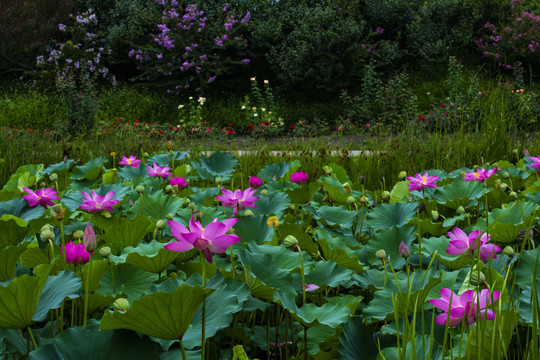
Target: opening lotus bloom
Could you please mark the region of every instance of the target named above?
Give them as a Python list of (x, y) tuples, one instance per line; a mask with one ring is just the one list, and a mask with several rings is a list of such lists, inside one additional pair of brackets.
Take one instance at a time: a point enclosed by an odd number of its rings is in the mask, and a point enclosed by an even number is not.
[(122, 156), (122, 160), (117, 164), (121, 165), (135, 167), (139, 167), (139, 165), (141, 162), (141, 160), (138, 160), (135, 155), (131, 155), (128, 159), (126, 156)]
[(320, 288), (319, 287), (319, 286), (314, 284), (305, 284), (305, 290), (309, 292), (310, 291), (314, 291)]
[(233, 234), (226, 234), (236, 223), (239, 219), (233, 218), (220, 222), (216, 219), (204, 228), (200, 223), (191, 218), (189, 225), (189, 229), (183, 225), (172, 220), (168, 221), (173, 236), (178, 240), (164, 246), (167, 250), (178, 252), (184, 252), (193, 249), (204, 250), (206, 260), (210, 263), (213, 263), (212, 253), (224, 253), (227, 247), (240, 241), (240, 236)]
[(421, 190), (425, 187), (433, 188), (437, 188), (435, 182), (441, 179), (440, 178), (440, 177), (433, 176), (429, 176), (427, 171), (425, 174), (421, 176), (418, 172), (414, 177), (406, 177), (410, 182), (408, 186), (409, 190), (409, 191), (416, 190)]
[(83, 204), (79, 206), (79, 209), (86, 210), (91, 213), (104, 210), (105, 211), (114, 211), (113, 205), (117, 204), (120, 200), (111, 200), (115, 193), (116, 192), (110, 192), (105, 195), (98, 195), (93, 191), (91, 191), (91, 196), (85, 192), (82, 193), (84, 197)]
[(474, 290), (470, 290), (466, 291), (460, 296), (456, 294), (451, 290), (447, 288), (443, 288), (440, 292), (441, 298), (429, 300), (432, 305), (444, 311), (445, 312), (437, 316), (435, 320), (437, 324), (446, 325), (450, 327), (454, 327), (463, 322), (467, 321), (469, 325), (475, 322), (478, 317), (478, 311), (480, 311), (480, 318), (488, 320), (494, 320), (495, 314), (491, 309), (485, 309), (500, 297), (500, 291), (495, 291), (491, 292), (487, 289), (483, 289), (479, 293)]
[(148, 175), (152, 177), (160, 177), (164, 179), (171, 176), (171, 173), (167, 171), (171, 168), (167, 166), (163, 167), (159, 167), (155, 162), (152, 167), (151, 167), (147, 165), (148, 171)]
[(290, 175), (290, 177), (291, 181), (294, 183), (305, 183), (308, 179), (308, 174), (303, 172), (296, 172)]
[(183, 188), (189, 185), (189, 182), (186, 182), (184, 177), (171, 177), (169, 180), (169, 184), (172, 186), (178, 186), (179, 188)]
[(40, 189), (34, 192), (34, 191), (28, 188), (22, 188), (29, 194), (22, 197), (26, 199), (31, 207), (34, 207), (40, 204), (45, 208), (49, 206), (54, 206), (53, 200), (59, 200), (61, 197), (56, 196), (57, 192), (53, 191), (53, 187), (47, 188)]
[(223, 206), (227, 208), (234, 207), (233, 212), (234, 216), (238, 214), (237, 204), (241, 210), (248, 208), (256, 208), (255, 201), (259, 199), (259, 198), (252, 195), (257, 191), (250, 187), (243, 191), (238, 189), (233, 192), (226, 189), (222, 189), (222, 196), (216, 196), (216, 199), (222, 202)]
[(66, 263), (77, 264), (84, 264), (88, 262), (90, 257), (90, 253), (86, 249), (84, 243), (75, 244), (71, 241), (72, 242), (66, 243), (65, 250)]
[(492, 239), (489, 234), (483, 234), (478, 241), (478, 237), (482, 231), (478, 230), (474, 231), (468, 235), (460, 229), (456, 227), (453, 232), (448, 232), (448, 236), (450, 237), (449, 248), (445, 251), (449, 254), (458, 256), (465, 253), (468, 253), (469, 257), (472, 257), (478, 243), (480, 244), (480, 250), (479, 255), (481, 260), (485, 263), (492, 257), (496, 260), (497, 256), (496, 253), (502, 251), (502, 249), (496, 245), (487, 243)]
[(535, 156), (537, 157), (529, 157), (528, 159), (532, 161), (533, 163), (530, 165), (532, 169), (536, 168), (540, 173), (540, 156)]
[(249, 185), (254, 188), (259, 187), (263, 185), (263, 183), (262, 179), (258, 177), (253, 176), (249, 178)]
[(495, 173), (501, 169), (494, 169), (486, 170), (483, 168), (479, 170), (477, 169), (474, 171), (467, 173), (464, 174), (464, 181), (468, 182), (473, 181), (479, 181), (483, 182)]

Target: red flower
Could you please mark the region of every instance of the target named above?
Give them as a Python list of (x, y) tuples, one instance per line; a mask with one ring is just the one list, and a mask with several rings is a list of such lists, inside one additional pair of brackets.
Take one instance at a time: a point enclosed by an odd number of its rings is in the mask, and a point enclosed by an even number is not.
[(289, 130), (293, 130), (295, 126), (294, 125), (290, 125), (289, 128)]
[(418, 115), (418, 116), (420, 120), (420, 121), (424, 122), (426, 120), (425, 116), (421, 115)]

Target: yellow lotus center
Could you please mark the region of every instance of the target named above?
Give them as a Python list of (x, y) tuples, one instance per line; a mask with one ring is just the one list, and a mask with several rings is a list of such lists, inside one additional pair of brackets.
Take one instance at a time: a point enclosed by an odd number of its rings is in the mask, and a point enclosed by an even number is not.
[(131, 166), (132, 161), (131, 157), (129, 160), (128, 158), (128, 164), (130, 164)]
[(422, 183), (425, 184), (426, 184), (427, 180), (427, 179), (424, 175), (422, 178)]
[(479, 177), (479, 173), (475, 172), (474, 174), (475, 178), (478, 178)]

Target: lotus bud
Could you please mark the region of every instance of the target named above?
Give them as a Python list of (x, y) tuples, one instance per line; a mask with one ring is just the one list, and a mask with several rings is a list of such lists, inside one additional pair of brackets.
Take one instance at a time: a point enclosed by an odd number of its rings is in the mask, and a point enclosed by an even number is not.
[(61, 220), (64, 218), (64, 214), (65, 210), (62, 206), (61, 204), (57, 204), (51, 207), (51, 213), (55, 218), (57, 220)]
[(254, 214), (250, 209), (246, 209), (244, 212), (244, 216), (253, 216)]
[(130, 207), (132, 207), (134, 203), (133, 200), (130, 199), (128, 203)]
[(173, 220), (173, 215), (172, 213), (168, 213), (166, 216), (166, 219), (169, 220)]
[(46, 230), (54, 231), (54, 227), (53, 226), (49, 224), (45, 224), (45, 226), (44, 224), (40, 230), (40, 232), (42, 232)]
[(279, 226), (280, 223), (277, 217), (278, 216), (270, 216), (267, 221), (267, 225), (271, 228), (275, 228)]
[(439, 218), (439, 213), (437, 211), (433, 210), (431, 211), (432, 219), (435, 222), (437, 222)]
[(169, 185), (167, 185), (164, 190), (166, 193), (170, 193), (173, 192), (173, 186)]
[(194, 202), (190, 202), (188, 205), (189, 208), (193, 210), (194, 208), (195, 210), (196, 204)]
[(483, 284), (486, 279), (485, 275), (482, 272), (473, 270), (471, 275), (470, 278), (470, 284), (474, 286), (478, 286), (482, 284)]
[(505, 247), (502, 252), (504, 252), (502, 253), (508, 256), (513, 256), (514, 254), (514, 249), (510, 246), (509, 245)]
[[(176, 194), (177, 192), (178, 194), (179, 189), (178, 185), (173, 185), (171, 191), (172, 189), (172, 192)], [(168, 186), (170, 186), (169, 184)]]
[(385, 200), (390, 198), (391, 195), (389, 191), (383, 191), (382, 194), (382, 199), (386, 199)]
[(215, 180), (216, 184), (218, 184), (218, 185), (222, 183), (223, 181), (224, 180), (220, 177), (216, 177)]
[(283, 241), (284, 246), (288, 249), (291, 250), (296, 250), (298, 246), (298, 241), (296, 237), (292, 235), (287, 235)]
[(512, 191), (508, 194), (513, 197), (518, 197), (518, 195), (515, 191)]
[(74, 239), (78, 240), (83, 239), (84, 233), (82, 230), (77, 230), (73, 232), (73, 235)]
[(503, 182), (500, 186), (500, 189), (504, 191), (508, 191), (506, 190), (510, 188), (509, 187), (508, 184), (504, 183)]
[(350, 184), (347, 182), (342, 185), (343, 186), (343, 190), (347, 193), (351, 193), (352, 189)]
[(512, 151), (514, 156), (518, 157), (519, 156), (519, 152), (518, 149), (513, 149), (513, 151)]
[(40, 184), (41, 187), (45, 187), (47, 185), (45, 181), (41, 181)]
[(111, 248), (109, 246), (105, 246), (99, 249), (99, 255), (103, 258), (108, 258), (111, 254)]
[(157, 229), (162, 230), (166, 228), (167, 224), (165, 221), (160, 219), (160, 220), (157, 221), (156, 226)]
[(456, 210), (456, 212), (459, 216), (460, 215), (465, 213), (465, 210), (463, 206), (459, 206)]
[(148, 158), (149, 156), (148, 152), (143, 152), (142, 156), (145, 158)]
[(107, 211), (103, 211), (100, 213), (103, 217), (107, 218), (107, 219), (112, 217), (111, 213)]
[(262, 189), (260, 192), (261, 195), (263, 196), (267, 196), (268, 194), (268, 190), (266, 189)]
[(509, 179), (510, 175), (510, 174), (506, 171), (502, 173), (502, 178), (505, 179)]
[(386, 253), (384, 249), (378, 249), (380, 250), (376, 251), (375, 256), (380, 259), (383, 260), (386, 258)]
[(85, 247), (88, 252), (92, 253), (97, 247), (96, 235), (93, 228), (90, 223), (88, 223), (85, 229), (83, 236), (83, 240)]
[(500, 179), (496, 179), (494, 183), (497, 188), (500, 188), (501, 184), (501, 180)]
[(135, 189), (136, 189), (137, 192), (141, 194), (143, 193), (145, 189), (143, 185), (137, 185)]
[(325, 175), (329, 175), (333, 172), (332, 171), (330, 167), (325, 165), (324, 167), (323, 165), (323, 170)]
[(295, 206), (292, 202), (289, 206), (289, 207), (291, 210), (295, 210)]
[(115, 300), (113, 304), (115, 309), (121, 311), (126, 311), (128, 310), (130, 306), (129, 301), (125, 298), (120, 298), (116, 300)]
[(398, 180), (401, 181), (405, 179), (407, 175), (407, 172), (405, 171), (401, 171), (398, 175)]
[(53, 240), (55, 239), (55, 235), (54, 232), (50, 229), (46, 229), (41, 231), (40, 236), (41, 241), (48, 242), (49, 240)]
[(174, 152), (171, 150), (169, 150), (168, 153), (169, 156), (172, 157), (174, 156)]
[(362, 198), (361, 196), (359, 200), (360, 202), (360, 203), (364, 204), (368, 204), (369, 206), (369, 200), (366, 196), (362, 196)]
[(58, 180), (58, 175), (56, 173), (52, 173), (49, 177), (50, 181), (55, 182)]
[(193, 216), (197, 219), (200, 220), (202, 216), (203, 212), (201, 211), (192, 211)]
[(355, 202), (355, 198), (352, 196), (348, 196), (346, 200), (347, 204), (350, 206), (354, 204)]
[(406, 258), (409, 256), (409, 249), (406, 244), (402, 241), (401, 242), (399, 246), (399, 252), (401, 256), (401, 257)]

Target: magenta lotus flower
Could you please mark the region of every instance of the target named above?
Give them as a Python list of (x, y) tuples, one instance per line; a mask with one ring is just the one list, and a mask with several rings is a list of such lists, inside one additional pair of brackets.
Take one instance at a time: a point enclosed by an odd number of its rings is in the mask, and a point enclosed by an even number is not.
[(305, 284), (305, 290), (308, 291), (314, 291), (320, 288), (318, 287), (320, 286), (313, 284)]
[(65, 250), (66, 263), (77, 264), (84, 264), (88, 262), (90, 257), (90, 253), (86, 249), (84, 244), (80, 243), (75, 245), (71, 240), (69, 243), (66, 243)]
[(84, 231), (83, 236), (83, 243), (87, 251), (92, 252), (96, 249), (97, 245), (96, 235), (94, 230), (91, 224), (89, 223), (88, 223)]
[(539, 172), (540, 170), (540, 156), (535, 156), (537, 157), (529, 157), (528, 159), (532, 161), (534, 162), (530, 165), (532, 169), (536, 168)]
[(233, 192), (226, 189), (222, 189), (222, 196), (216, 196), (216, 199), (222, 202), (224, 207), (228, 208), (230, 207), (234, 207), (233, 212), (234, 215), (238, 215), (237, 205), (239, 205), (240, 210), (243, 210), (247, 208), (256, 208), (255, 201), (259, 199), (259, 198), (252, 195), (257, 191), (250, 187), (243, 191), (238, 189)]
[(226, 234), (236, 223), (239, 219), (231, 218), (219, 223), (217, 219), (203, 228), (200, 222), (194, 221), (192, 216), (188, 229), (183, 225), (172, 220), (168, 221), (173, 236), (178, 240), (170, 243), (164, 246), (167, 250), (178, 252), (185, 252), (193, 249), (204, 250), (206, 260), (210, 263), (213, 263), (212, 253), (224, 253), (227, 247), (240, 241), (240, 236), (233, 234)]
[(179, 188), (183, 188), (189, 185), (189, 182), (186, 182), (184, 177), (172, 177), (170, 178), (169, 179), (169, 184), (172, 186), (178, 186)]
[[(458, 256), (467, 252), (470, 258), (471, 257), (478, 244), (478, 237), (482, 231), (478, 230), (474, 231), (468, 235), (459, 228), (455, 227), (452, 232), (448, 232), (448, 236), (450, 237), (449, 248), (445, 251), (449, 254)], [(496, 245), (492, 244), (487, 244), (491, 239), (490, 235), (484, 233), (480, 238), (480, 250), (479, 257), (485, 264), (492, 256), (495, 260), (497, 257), (496, 253), (502, 251), (502, 249)]]
[(478, 310), (480, 310), (480, 318), (488, 320), (493, 320), (496, 314), (491, 310), (485, 308), (500, 297), (500, 291), (495, 291), (491, 292), (487, 289), (481, 290), (479, 294), (474, 290), (470, 290), (466, 291), (460, 296), (456, 294), (448, 288), (444, 288), (440, 290), (441, 298), (437, 299), (430, 299), (432, 305), (444, 311), (445, 312), (437, 316), (435, 320), (437, 324), (446, 325), (450, 327), (454, 327), (466, 320), (469, 325), (475, 322), (478, 317)]
[(409, 190), (409, 191), (416, 190), (421, 190), (425, 187), (433, 188), (437, 188), (435, 182), (441, 179), (440, 178), (440, 177), (433, 176), (429, 176), (427, 171), (425, 174), (421, 176), (418, 172), (414, 177), (406, 177), (410, 182), (408, 186)]
[(54, 206), (53, 200), (59, 200), (61, 197), (56, 196), (57, 192), (53, 191), (53, 187), (47, 188), (40, 189), (35, 192), (28, 188), (22, 188), (29, 194), (22, 197), (22, 198), (26, 199), (31, 207), (34, 207), (40, 204), (45, 208), (48, 206)]
[(216, 199), (222, 202), (223, 206), (227, 208), (234, 207), (238, 204), (239, 199), (243, 194), (242, 190), (237, 190), (233, 191), (222, 188), (222, 195), (220, 196), (216, 196)]
[(98, 195), (93, 191), (91, 190), (92, 196), (85, 192), (82, 193), (84, 197), (83, 204), (79, 206), (79, 209), (86, 210), (91, 213), (103, 210), (106, 211), (113, 211), (113, 205), (117, 204), (120, 200), (111, 200), (115, 193), (116, 192), (110, 192), (105, 195)]
[(122, 156), (122, 160), (117, 164), (121, 165), (135, 167), (139, 167), (139, 165), (141, 162), (141, 160), (138, 160), (135, 155), (131, 155), (128, 159), (126, 156)]
[(148, 171), (148, 175), (152, 177), (160, 177), (164, 179), (171, 176), (171, 173), (167, 171), (171, 168), (167, 166), (163, 167), (159, 167), (155, 162), (152, 167), (151, 167), (147, 165)]
[(253, 176), (249, 178), (249, 185), (254, 188), (255, 188), (259, 187), (263, 185), (263, 183), (262, 179), (258, 177)]
[(498, 168), (494, 169), (486, 170), (483, 168), (479, 170), (477, 169), (474, 171), (467, 173), (464, 174), (464, 181), (468, 182), (473, 181), (479, 181), (483, 182), (491, 176), (500, 169)]
[(296, 172), (290, 175), (290, 177), (291, 181), (294, 183), (305, 183), (308, 179), (308, 174), (303, 172)]

